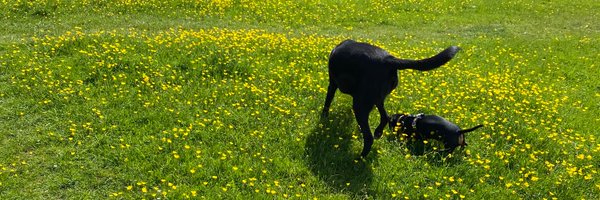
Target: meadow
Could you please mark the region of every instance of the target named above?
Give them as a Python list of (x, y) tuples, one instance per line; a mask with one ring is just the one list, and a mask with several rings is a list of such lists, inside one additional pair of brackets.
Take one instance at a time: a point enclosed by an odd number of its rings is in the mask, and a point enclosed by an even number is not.
[[(600, 72), (597, 61), (600, 57), (600, 2), (591, 0), (577, 1), (498, 1), (478, 0), (460, 1), (324, 1), (242, 0), (171, 1), (111, 0), (88, 1), (35, 0), (0, 1), (0, 76), (0, 199), (412, 199), (600, 199), (600, 147), (598, 127), (600, 123)], [(465, 128), (480, 124), (486, 126), (466, 136), (469, 146), (446, 157), (434, 153), (442, 144), (429, 140), (422, 148), (414, 148), (388, 130), (383, 138), (375, 141), (371, 154), (363, 161), (355, 161), (362, 147), (362, 138), (352, 114), (350, 96), (337, 92), (328, 118), (319, 117), (328, 84), (327, 63), (329, 51), (347, 38), (375, 44), (402, 58), (420, 59), (428, 57), (451, 45), (462, 47), (457, 57), (441, 68), (429, 72), (399, 71), (399, 85), (386, 100), (386, 107), (390, 113), (424, 113), (440, 115)], [(378, 122), (378, 112), (372, 111), (370, 121), (373, 126)]]

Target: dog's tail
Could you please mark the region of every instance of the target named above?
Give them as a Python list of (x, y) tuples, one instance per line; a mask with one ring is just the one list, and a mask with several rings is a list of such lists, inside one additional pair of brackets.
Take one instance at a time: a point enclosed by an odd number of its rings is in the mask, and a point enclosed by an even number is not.
[(432, 57), (420, 60), (415, 60), (399, 59), (392, 56), (387, 57), (385, 60), (399, 70), (406, 69), (412, 69), (422, 71), (426, 71), (434, 69), (439, 67), (443, 65), (452, 59), (460, 49), (459, 47), (455, 46), (451, 46), (443, 51)]
[(483, 127), (483, 125), (478, 125), (476, 126), (468, 129), (464, 129), (457, 132), (460, 134), (463, 134), (474, 131), (475, 130), (479, 128)]

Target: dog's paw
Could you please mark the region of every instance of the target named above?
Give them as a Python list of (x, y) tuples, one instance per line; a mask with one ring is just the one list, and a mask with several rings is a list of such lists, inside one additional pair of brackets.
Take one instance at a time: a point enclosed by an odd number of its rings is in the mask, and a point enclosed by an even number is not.
[(323, 118), (327, 118), (329, 114), (328, 110), (323, 110), (321, 114), (322, 119)]
[(383, 131), (376, 131), (374, 134), (374, 139), (380, 139), (382, 137), (383, 133)]

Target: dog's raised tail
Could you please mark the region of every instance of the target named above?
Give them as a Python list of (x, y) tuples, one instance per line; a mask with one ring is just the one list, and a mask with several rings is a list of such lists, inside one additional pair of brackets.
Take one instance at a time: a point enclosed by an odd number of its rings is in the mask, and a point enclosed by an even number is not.
[(480, 124), (481, 125), (478, 125), (474, 127), (468, 129), (464, 129), (457, 132), (460, 134), (463, 134), (474, 131), (475, 130), (484, 126)]
[(434, 69), (439, 67), (443, 65), (452, 59), (460, 49), (459, 47), (455, 46), (450, 46), (443, 51), (432, 57), (420, 60), (399, 59), (392, 56), (385, 58), (388, 62), (399, 70), (404, 69), (412, 69), (422, 71), (426, 71)]

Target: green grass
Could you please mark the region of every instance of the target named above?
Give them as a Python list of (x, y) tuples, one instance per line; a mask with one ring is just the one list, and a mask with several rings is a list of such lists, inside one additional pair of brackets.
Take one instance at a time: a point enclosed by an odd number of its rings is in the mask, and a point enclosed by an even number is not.
[[(0, 2), (0, 79), (0, 199), (184, 199), (296, 198), (301, 199), (462, 199), (600, 199), (598, 130), (600, 107), (598, 52), (600, 28), (597, 22), (600, 3), (595, 1), (511, 2), (482, 1), (444, 2), (413, 1), (393, 3), (382, 1), (229, 1), (121, 1), (73, 2), (40, 0)], [(423, 58), (433, 55), (450, 45), (459, 45), (463, 50), (449, 64), (431, 72), (400, 71), (400, 86), (387, 98), (386, 107), (390, 113), (426, 113), (442, 115), (464, 128), (485, 123), (483, 128), (467, 136), (469, 147), (446, 158), (430, 152), (441, 145), (436, 140), (416, 150), (401, 139), (389, 134), (375, 142), (373, 151), (365, 161), (354, 162), (362, 147), (362, 140), (350, 108), (351, 98), (338, 92), (328, 119), (319, 117), (327, 86), (327, 55), (335, 45), (348, 38), (375, 43), (402, 58)], [(375, 125), (379, 115), (373, 111), (370, 122)]]

